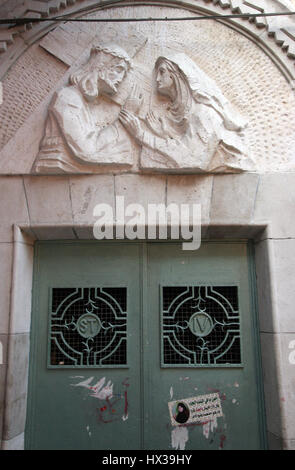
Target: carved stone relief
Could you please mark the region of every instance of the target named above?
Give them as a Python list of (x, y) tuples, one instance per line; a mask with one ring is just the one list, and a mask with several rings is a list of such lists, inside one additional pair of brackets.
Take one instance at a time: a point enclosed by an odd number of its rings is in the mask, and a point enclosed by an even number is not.
[(45, 132), (34, 168), (34, 172), (70, 172), (83, 171), (82, 165), (118, 165), (133, 166), (131, 142), (134, 138), (140, 150), (139, 167), (143, 170), (168, 171), (223, 172), (237, 172), (254, 170), (254, 164), (249, 154), (244, 133), (247, 124), (245, 120), (234, 111), (215, 83), (184, 53), (160, 56), (156, 60), (153, 73), (150, 78), (152, 97), (145, 97), (151, 103), (146, 116), (140, 115), (144, 97), (140, 83), (135, 81), (128, 97), (112, 122), (107, 122), (110, 113), (103, 118), (104, 108), (101, 103), (102, 98), (111, 100), (118, 92), (118, 88), (131, 69), (131, 60), (127, 53), (116, 44), (92, 46), (88, 62), (70, 76), (69, 84), (55, 94), (49, 108)]
[(132, 165), (132, 156), (130, 146), (130, 140), (124, 128), (117, 118), (111, 123), (102, 122), (99, 126), (99, 116), (104, 111), (99, 99), (104, 96), (111, 97), (117, 93), (119, 84), (123, 81), (131, 66), (130, 58), (126, 52), (117, 45), (101, 46), (91, 47), (90, 57), (87, 64), (70, 76), (69, 85), (63, 88), (55, 94), (49, 108), (45, 134), (40, 147), (40, 151), (34, 168), (36, 172), (55, 172), (60, 171), (65, 172), (78, 170), (76, 163), (90, 165), (103, 164)]
[(182, 53), (170, 56), (160, 56), (156, 61), (154, 69), (154, 88), (157, 94), (164, 99), (162, 103), (155, 104), (155, 109), (151, 108), (144, 120), (140, 121), (129, 103), (136, 102), (139, 107), (141, 95), (136, 85), (129, 99), (120, 112), (119, 119), (130, 134), (134, 136), (142, 147), (140, 161), (141, 169), (168, 170), (191, 170), (203, 172), (236, 172), (254, 169), (254, 165), (249, 155), (243, 132), (247, 123), (237, 114), (230, 109), (230, 105), (216, 85), (188, 56)]
[[(213, 21), (189, 22), (182, 22), (144, 23), (73, 23), (61, 24), (33, 44), (11, 67), (3, 81), (3, 102), (0, 108), (0, 174), (99, 173), (145, 172), (190, 173), (295, 171), (295, 94), (281, 71), (264, 51), (242, 34), (224, 24)], [(178, 9), (136, 5), (88, 13), (85, 17), (90, 19), (120, 17), (194, 16), (194, 13)]]

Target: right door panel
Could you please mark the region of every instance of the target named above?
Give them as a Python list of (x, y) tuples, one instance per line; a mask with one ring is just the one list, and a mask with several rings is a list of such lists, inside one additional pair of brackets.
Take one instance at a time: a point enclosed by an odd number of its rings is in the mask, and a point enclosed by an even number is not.
[(183, 251), (181, 245), (155, 243), (147, 245), (146, 296), (144, 317), (144, 383), (145, 449), (166, 449), (170, 447), (177, 449), (260, 449), (264, 447), (263, 430), (263, 409), (259, 387), (259, 363), (255, 338), (255, 319), (249, 273), (250, 269), (246, 243), (206, 243), (197, 251)]

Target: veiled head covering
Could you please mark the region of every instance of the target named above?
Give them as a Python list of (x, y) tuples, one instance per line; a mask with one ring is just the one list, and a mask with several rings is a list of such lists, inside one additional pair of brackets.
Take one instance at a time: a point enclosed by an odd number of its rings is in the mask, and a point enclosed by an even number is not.
[(240, 116), (235, 113), (230, 109), (230, 105), (228, 101), (224, 96), (214, 81), (203, 71), (184, 53), (175, 53), (177, 54), (161, 56), (156, 60), (155, 69), (159, 66), (162, 61), (167, 62), (171, 62), (177, 66), (180, 75), (186, 79), (193, 97), (195, 101), (211, 107), (222, 117), (226, 129), (234, 131), (240, 131), (245, 127), (246, 121)]

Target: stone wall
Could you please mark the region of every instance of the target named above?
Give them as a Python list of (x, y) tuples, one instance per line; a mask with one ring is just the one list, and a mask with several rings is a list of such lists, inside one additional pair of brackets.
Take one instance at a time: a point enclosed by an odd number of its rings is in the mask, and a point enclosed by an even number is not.
[[(123, 36), (129, 37), (124, 45), (134, 60), (133, 79), (125, 84), (112, 106), (119, 110), (131, 89), (132, 81), (136, 79), (143, 87), (147, 106), (152, 89), (151, 70), (145, 64), (156, 60), (160, 53), (168, 55), (169, 49), (188, 54), (208, 76), (215, 80), (224, 97), (248, 122), (249, 147), (256, 164), (255, 169), (237, 174), (217, 174), (213, 171), (200, 175), (192, 168), (183, 175), (169, 169), (146, 172), (139, 166), (141, 147), (132, 139), (133, 164), (128, 167), (104, 166), (80, 167), (63, 175), (35, 173), (34, 166), (44, 132), (49, 105), (55, 92), (67, 86), (70, 74), (86, 63), (91, 45), (96, 44), (100, 38), (97, 24), (48, 27), (46, 37), (43, 29), (36, 27), (17, 35), (4, 53), (2, 65), (4, 101), (0, 108), (1, 119), (0, 182), (1, 203), (0, 207), (1, 293), (0, 338), (4, 352), (3, 363), (0, 368), (0, 434), (3, 449), (22, 448), (25, 427), (34, 240), (62, 239), (80, 240), (93, 238), (93, 207), (100, 202), (111, 204), (115, 211), (115, 196), (125, 196), (125, 202), (150, 203), (200, 203), (202, 207), (202, 238), (217, 240), (254, 239), (264, 386), (269, 444), (271, 448), (295, 449), (294, 365), (290, 359), (292, 342), (295, 338), (295, 327), (293, 318), (295, 263), (294, 185), (295, 181), (294, 128), (294, 59), (292, 49), (278, 23), (252, 23), (240, 20), (229, 24), (201, 22), (181, 34), (183, 28), (180, 23), (168, 25), (161, 23), (136, 27), (125, 25), (119, 28), (113, 25), (100, 26), (108, 39), (118, 43)], [(157, 16), (165, 14), (186, 16), (208, 11), (221, 13), (246, 8), (245, 2), (210, 2), (201, 1), (185, 2), (186, 9), (172, 9), (170, 5), (180, 2), (163, 2), (163, 8), (137, 5), (133, 7), (90, 13), (91, 17), (124, 15)], [(262, 2), (272, 12), (275, 4), (281, 11), (286, 2), (269, 1)]]

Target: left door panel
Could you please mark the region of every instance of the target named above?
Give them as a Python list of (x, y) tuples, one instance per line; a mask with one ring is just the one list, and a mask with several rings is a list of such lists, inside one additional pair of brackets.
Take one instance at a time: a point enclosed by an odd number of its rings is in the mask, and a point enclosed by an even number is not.
[(36, 245), (31, 336), (31, 343), (26, 442), (26, 449), (141, 449), (142, 434), (140, 358), (141, 318), (141, 292), (140, 245), (112, 244), (57, 242), (41, 242)]

